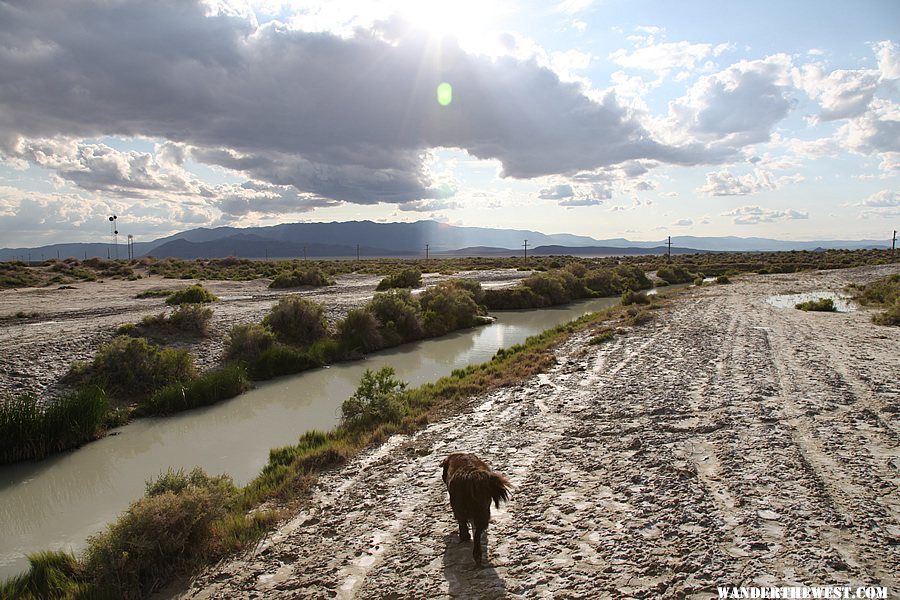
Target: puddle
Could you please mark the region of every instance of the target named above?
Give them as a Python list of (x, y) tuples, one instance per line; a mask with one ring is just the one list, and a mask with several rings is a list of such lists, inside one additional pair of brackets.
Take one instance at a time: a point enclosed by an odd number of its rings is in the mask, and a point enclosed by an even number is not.
[(830, 299), (834, 302), (837, 312), (852, 312), (858, 309), (856, 304), (847, 296), (831, 292), (820, 291), (786, 295), (778, 295), (767, 297), (766, 302), (771, 305), (780, 308), (794, 308), (798, 303), (823, 299)]

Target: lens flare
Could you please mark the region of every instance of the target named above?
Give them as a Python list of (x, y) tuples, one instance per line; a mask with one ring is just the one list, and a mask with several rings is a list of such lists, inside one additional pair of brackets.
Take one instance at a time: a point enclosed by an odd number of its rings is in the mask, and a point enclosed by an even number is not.
[(441, 82), (437, 87), (437, 99), (438, 103), (442, 106), (448, 106), (452, 101), (452, 86), (446, 82)]

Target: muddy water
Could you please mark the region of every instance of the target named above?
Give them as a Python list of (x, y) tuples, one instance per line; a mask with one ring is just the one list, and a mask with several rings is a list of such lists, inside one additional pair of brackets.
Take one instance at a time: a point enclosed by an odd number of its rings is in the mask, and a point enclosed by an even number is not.
[(528, 336), (619, 302), (614, 298), (580, 302), (564, 307), (537, 311), (497, 313), (494, 324), (377, 353), (362, 361), (341, 364), (259, 384), (254, 390), (221, 404), (165, 418), (142, 419), (80, 449), (36, 463), (0, 467), (0, 579), (16, 574), (28, 567), (24, 554), (47, 549), (80, 550), (88, 536), (101, 530), (143, 492), (145, 481), (168, 469), (202, 467), (211, 474), (228, 473), (241, 485), (256, 475), (267, 461), (269, 449), (294, 443), (302, 432), (311, 429), (329, 429), (336, 425), (340, 403), (353, 393), (365, 369), (394, 366), (400, 378), (416, 386), (448, 374), (454, 369), (489, 360), (498, 349), (520, 343)]

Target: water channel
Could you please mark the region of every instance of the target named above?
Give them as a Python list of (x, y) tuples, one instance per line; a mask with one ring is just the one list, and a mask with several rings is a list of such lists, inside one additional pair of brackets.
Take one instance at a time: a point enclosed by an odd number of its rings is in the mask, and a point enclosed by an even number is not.
[(364, 370), (390, 366), (413, 387), (435, 380), (455, 369), (489, 360), (498, 350), (524, 341), (527, 337), (580, 316), (618, 303), (618, 297), (577, 302), (563, 307), (531, 311), (499, 312), (493, 324), (379, 352), (361, 361), (344, 363), (258, 384), (253, 391), (216, 405), (163, 418), (141, 419), (119, 429), (111, 435), (73, 451), (38, 462), (0, 467), (0, 580), (27, 570), (25, 554), (48, 549), (81, 550), (88, 536), (101, 530), (144, 493), (145, 482), (169, 468), (189, 470), (198, 465), (211, 474), (229, 473), (240, 486), (256, 476), (268, 460), (269, 449), (295, 443), (299, 435), (309, 429), (331, 430), (337, 423), (340, 404), (356, 389)]

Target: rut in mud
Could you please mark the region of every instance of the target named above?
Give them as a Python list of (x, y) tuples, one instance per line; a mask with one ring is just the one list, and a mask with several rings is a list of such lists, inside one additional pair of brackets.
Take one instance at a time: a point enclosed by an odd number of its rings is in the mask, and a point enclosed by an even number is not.
[[(433, 424), (413, 436), (398, 436), (322, 478), (309, 508), (278, 529), (251, 554), (223, 564), (197, 578), (185, 598), (455, 597), (709, 597), (718, 585), (814, 585), (846, 583), (887, 586), (896, 593), (900, 568), (900, 523), (898, 410), (900, 359), (898, 330), (870, 324), (868, 312), (841, 314), (809, 313), (766, 305), (764, 296), (797, 288), (838, 290), (850, 280), (870, 279), (885, 269), (861, 269), (853, 271), (749, 278), (733, 285), (704, 288), (677, 300), (651, 322), (598, 346), (588, 345), (588, 334), (576, 335), (557, 350), (557, 365), (550, 372), (476, 400), (470, 411)], [(474, 451), (514, 482), (512, 501), (492, 515), (485, 569), (473, 568), (470, 543), (460, 543), (440, 475), (440, 461), (450, 451)]]

